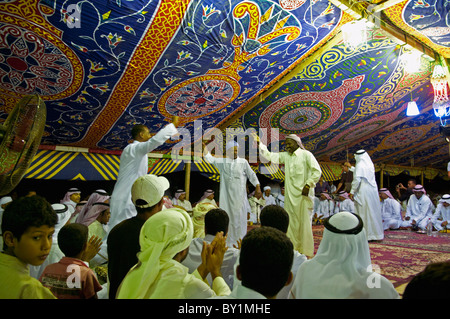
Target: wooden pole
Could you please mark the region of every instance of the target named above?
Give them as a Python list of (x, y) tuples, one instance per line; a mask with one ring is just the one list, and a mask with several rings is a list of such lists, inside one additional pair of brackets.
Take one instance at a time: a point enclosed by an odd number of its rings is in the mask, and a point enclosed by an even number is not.
[(185, 184), (186, 200), (189, 200), (190, 190), (190, 185), (191, 167), (191, 162), (189, 161), (188, 160), (185, 164)]

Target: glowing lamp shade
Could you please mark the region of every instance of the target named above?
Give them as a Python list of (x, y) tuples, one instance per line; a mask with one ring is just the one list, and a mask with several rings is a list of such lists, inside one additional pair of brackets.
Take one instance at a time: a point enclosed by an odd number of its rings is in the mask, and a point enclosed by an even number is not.
[(415, 101), (410, 101), (412, 102), (408, 102), (408, 104), (406, 114), (408, 116), (414, 116), (420, 114), (418, 107)]

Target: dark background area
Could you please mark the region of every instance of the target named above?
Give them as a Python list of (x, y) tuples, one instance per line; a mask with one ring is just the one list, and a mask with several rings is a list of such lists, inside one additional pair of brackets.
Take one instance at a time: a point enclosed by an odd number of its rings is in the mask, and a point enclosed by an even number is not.
[[(20, 196), (24, 195), (30, 190), (36, 191), (38, 195), (45, 197), (50, 203), (57, 203), (62, 199), (69, 188), (76, 187), (82, 191), (82, 199), (87, 198), (94, 191), (98, 189), (103, 189), (111, 195), (116, 181), (82, 181), (78, 180), (74, 181), (58, 180), (28, 179), (22, 179), (13, 192)], [(219, 201), (219, 183), (212, 180), (198, 172), (191, 172), (190, 195), (190, 200), (193, 205), (196, 202), (202, 197), (205, 190), (210, 189), (215, 190), (215, 200)], [(429, 195), (450, 193), (450, 182), (438, 177), (432, 180), (424, 179), (424, 187)], [(383, 186), (389, 188), (392, 194), (396, 197), (395, 188), (398, 183), (402, 183), (406, 188), (408, 179), (412, 177), (403, 173), (396, 176), (389, 176), (385, 175)], [(185, 185), (185, 171), (164, 175), (170, 182), (170, 192), (172, 197), (178, 188), (184, 189)], [(273, 184), (274, 182), (265, 176), (257, 173), (262, 188), (268, 184)], [(380, 174), (376, 172), (376, 179), (379, 187), (380, 185)], [(417, 180), (417, 184), (421, 184), (421, 176), (412, 176)], [(249, 191), (253, 191), (253, 187), (250, 184)], [(338, 181), (333, 183), (337, 185)]]

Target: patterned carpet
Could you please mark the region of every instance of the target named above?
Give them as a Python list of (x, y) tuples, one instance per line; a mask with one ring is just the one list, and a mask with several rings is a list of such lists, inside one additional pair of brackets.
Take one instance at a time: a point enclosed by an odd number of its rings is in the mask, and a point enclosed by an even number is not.
[[(450, 260), (450, 233), (442, 233), (434, 232), (433, 236), (429, 236), (408, 230), (396, 230), (394, 231), (385, 231), (385, 237), (383, 241), (377, 242), (370, 242), (369, 245), (371, 254), (372, 264), (378, 266), (381, 274), (390, 280), (401, 296), (407, 284), (415, 275), (421, 271), (430, 263)], [(313, 232), (316, 252), (321, 240), (323, 231), (323, 226), (313, 226)]]

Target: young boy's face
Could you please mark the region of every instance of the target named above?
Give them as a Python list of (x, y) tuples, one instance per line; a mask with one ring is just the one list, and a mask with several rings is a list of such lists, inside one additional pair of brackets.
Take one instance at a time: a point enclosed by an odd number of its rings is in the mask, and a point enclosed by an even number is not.
[(14, 254), (17, 258), (23, 262), (36, 266), (40, 265), (44, 262), (48, 255), (50, 251), (52, 244), (52, 238), (54, 231), (54, 227), (50, 227), (46, 225), (38, 227), (29, 227), (25, 233), (21, 236), (20, 240), (14, 237), (11, 242), (7, 243), (12, 250)]

